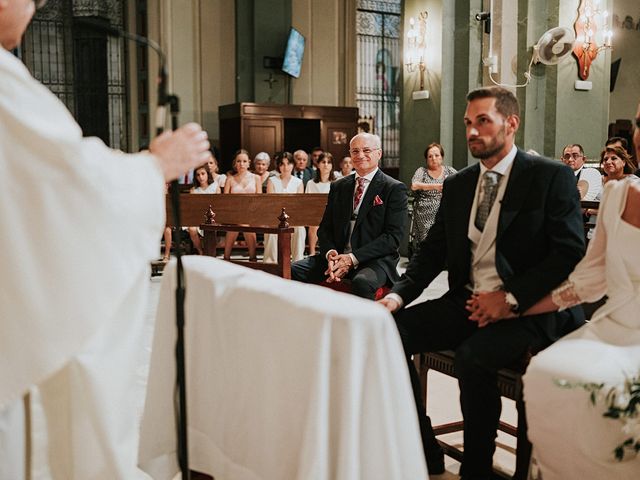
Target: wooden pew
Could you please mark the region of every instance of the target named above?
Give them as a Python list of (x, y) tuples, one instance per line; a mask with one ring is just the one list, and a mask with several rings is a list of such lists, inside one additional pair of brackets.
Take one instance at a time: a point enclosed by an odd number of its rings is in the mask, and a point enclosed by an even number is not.
[[(265, 264), (261, 262), (233, 261), (240, 264), (272, 273), (290, 279), (290, 239), (294, 226), (318, 226), (321, 220), (327, 203), (327, 194), (245, 194), (241, 195), (225, 194), (181, 194), (180, 199), (180, 212), (182, 226), (199, 226), (204, 232), (203, 246), (205, 255), (216, 256), (217, 231), (229, 231), (274, 234), (278, 236), (278, 264)], [(166, 201), (167, 226), (174, 226), (169, 194)], [(286, 226), (280, 219), (283, 208), (288, 216)]]

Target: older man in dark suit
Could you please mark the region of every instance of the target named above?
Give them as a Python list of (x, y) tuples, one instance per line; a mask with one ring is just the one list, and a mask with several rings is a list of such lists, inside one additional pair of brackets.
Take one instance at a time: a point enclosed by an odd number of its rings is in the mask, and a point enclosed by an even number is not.
[(307, 164), (309, 163), (308, 154), (303, 150), (296, 150), (293, 155), (294, 161), (294, 168), (292, 174), (296, 177), (302, 180), (304, 187), (306, 187), (307, 182), (312, 179), (314, 175), (314, 171), (312, 167)]
[(291, 269), (292, 279), (312, 283), (318, 283), (326, 279), (330, 282), (350, 279), (352, 293), (365, 298), (374, 298), (376, 290), (381, 286), (397, 279), (396, 266), (399, 259), (398, 248), (403, 235), (407, 217), (407, 190), (404, 184), (384, 174), (378, 167), (382, 153), (380, 139), (377, 135), (361, 133), (351, 139), (350, 152), (356, 173), (335, 181), (331, 186), (325, 211), (318, 232), (320, 250), (318, 254), (294, 263)]
[[(580, 313), (559, 315), (550, 314), (506, 319), (526, 310), (560, 283), (573, 269), (584, 253), (583, 225), (573, 171), (563, 164), (527, 154), (514, 146), (514, 137), (519, 125), (518, 101), (512, 93), (502, 87), (489, 87), (469, 92), (465, 120), (469, 150), (481, 163), (466, 168), (445, 180), (441, 205), (434, 225), (391, 294), (381, 301), (395, 316), (407, 356), (421, 352), (454, 349), (464, 424), (464, 458), (461, 469), (462, 479), (490, 479), (492, 474), (492, 460), (501, 405), (497, 382), (497, 370), (518, 361), (529, 349), (540, 350), (584, 321)], [(419, 381), (413, 363), (409, 362), (426, 457), (430, 473), (443, 473), (443, 456), (421, 402)], [(443, 297), (403, 309), (446, 267), (449, 274), (449, 290)], [(492, 292), (475, 302), (474, 292)]]

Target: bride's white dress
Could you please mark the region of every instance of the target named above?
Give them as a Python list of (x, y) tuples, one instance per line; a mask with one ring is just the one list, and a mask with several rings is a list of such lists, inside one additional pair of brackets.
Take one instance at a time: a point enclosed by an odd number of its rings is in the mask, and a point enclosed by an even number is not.
[(613, 449), (629, 436), (622, 433), (622, 423), (602, 416), (606, 406), (600, 403), (592, 405), (587, 392), (581, 388), (566, 389), (555, 385), (554, 380), (603, 383), (614, 385), (622, 383), (626, 377), (637, 376), (640, 372), (640, 229), (622, 220), (621, 215), (624, 208), (630, 180), (609, 183), (606, 187), (595, 234), (585, 256), (565, 283), (555, 293), (569, 303), (594, 302), (606, 293), (609, 298), (605, 305), (596, 311), (588, 324), (565, 337), (534, 357), (524, 377), (524, 393), (528, 424), (528, 432), (544, 480), (594, 479), (640, 479), (640, 456), (620, 462), (613, 457)]

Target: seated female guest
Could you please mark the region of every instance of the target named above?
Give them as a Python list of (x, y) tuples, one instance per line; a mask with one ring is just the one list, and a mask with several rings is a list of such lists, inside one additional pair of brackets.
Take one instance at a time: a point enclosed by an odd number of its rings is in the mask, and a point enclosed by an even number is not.
[(259, 152), (254, 159), (254, 173), (260, 177), (261, 181), (262, 189), (262, 193), (267, 193), (267, 187), (269, 178), (273, 175), (269, 170), (271, 160), (267, 152)]
[[(323, 152), (320, 156), (317, 165), (317, 169), (313, 180), (308, 182), (306, 186), (305, 193), (329, 193), (331, 183), (335, 178), (333, 167), (333, 157), (331, 153), (327, 152)], [(316, 246), (318, 238), (318, 226), (309, 226), (309, 255), (315, 255), (316, 251)]]
[[(220, 193), (220, 188), (218, 184), (214, 179), (208, 164), (203, 164), (195, 169), (194, 172), (193, 185), (189, 193), (202, 194), (216, 194)], [(193, 226), (187, 228), (194, 247), (201, 256), (203, 253), (201, 240), (202, 232), (198, 227)]]
[[(294, 164), (292, 153), (284, 152), (276, 156), (276, 164), (279, 174), (268, 179), (267, 193), (303, 193), (303, 184), (302, 180), (292, 175)], [(304, 254), (305, 231), (304, 227), (294, 227), (291, 249), (293, 261), (303, 258)], [(277, 235), (271, 234), (266, 234), (264, 242), (264, 254), (263, 261), (266, 263), (276, 263), (278, 259), (277, 256)]]
[[(254, 174), (249, 171), (250, 163), (248, 152), (242, 148), (235, 153), (232, 166), (233, 168), (233, 174), (227, 178), (224, 189), (224, 193), (237, 194), (253, 194), (262, 192), (260, 177)], [(244, 237), (249, 251), (249, 257), (252, 262), (256, 260), (256, 233), (243, 232)], [(226, 235), (224, 254), (224, 259), (229, 260), (231, 255), (232, 249), (239, 232), (232, 232), (228, 231)]]
[(442, 195), (442, 186), (445, 178), (457, 171), (452, 167), (443, 165), (444, 153), (443, 146), (436, 142), (429, 144), (424, 153), (426, 167), (419, 167), (412, 178), (411, 189), (414, 193), (413, 216), (414, 247), (426, 237), (429, 230), (434, 223)]
[[(628, 480), (640, 478), (640, 458), (636, 457), (632, 447), (640, 445), (637, 413), (626, 426), (622, 420), (603, 416), (611, 402), (622, 408), (629, 405), (629, 392), (624, 392), (625, 379), (640, 376), (640, 248), (640, 182), (628, 179), (606, 184), (596, 229), (585, 256), (565, 282), (527, 311), (525, 315), (560, 310), (585, 302), (595, 302), (606, 294), (608, 301), (594, 313), (589, 323), (558, 341), (533, 358), (523, 379), (529, 437), (533, 444), (544, 480), (589, 479), (605, 479)], [(582, 385), (604, 385), (591, 401), (589, 392)], [(605, 394), (611, 387), (617, 387), (619, 392), (615, 398), (606, 399)], [(632, 439), (627, 449), (623, 445), (627, 439)], [(622, 462), (615, 458), (616, 454), (624, 457)]]

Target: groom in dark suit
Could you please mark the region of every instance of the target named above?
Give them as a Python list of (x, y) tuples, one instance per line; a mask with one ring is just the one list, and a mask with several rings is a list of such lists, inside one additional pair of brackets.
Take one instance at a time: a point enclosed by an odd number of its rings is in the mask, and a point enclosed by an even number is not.
[(377, 135), (362, 132), (351, 138), (350, 153), (356, 173), (340, 179), (331, 184), (328, 201), (318, 232), (320, 248), (318, 254), (293, 263), (291, 267), (291, 279), (311, 283), (319, 283), (324, 280), (338, 282), (348, 278), (351, 282), (351, 293), (362, 297), (373, 299), (379, 287), (397, 279), (396, 266), (399, 259), (398, 247), (403, 236), (407, 217), (407, 190), (404, 184), (384, 174), (378, 167), (382, 153), (380, 139)]
[[(445, 179), (441, 204), (434, 224), (399, 282), (382, 302), (395, 316), (406, 354), (455, 349), (456, 374), (459, 381), (461, 406), (464, 419), (464, 457), (461, 468), (462, 479), (491, 479), (496, 434), (501, 408), (501, 400), (497, 385), (497, 370), (520, 360), (529, 349), (540, 350), (584, 321), (580, 313), (509, 317), (521, 314), (560, 283), (573, 269), (584, 253), (583, 225), (573, 170), (559, 162), (528, 155), (514, 146), (514, 137), (519, 125), (519, 109), (516, 97), (509, 91), (498, 86), (470, 91), (464, 120), (469, 151), (481, 161)], [(429, 472), (435, 474), (444, 472), (443, 456), (421, 401), (419, 379), (410, 360), (409, 365)], [(432, 281), (445, 267), (448, 271), (449, 291), (440, 298), (406, 308)], [(478, 302), (472, 294), (491, 291)]]

